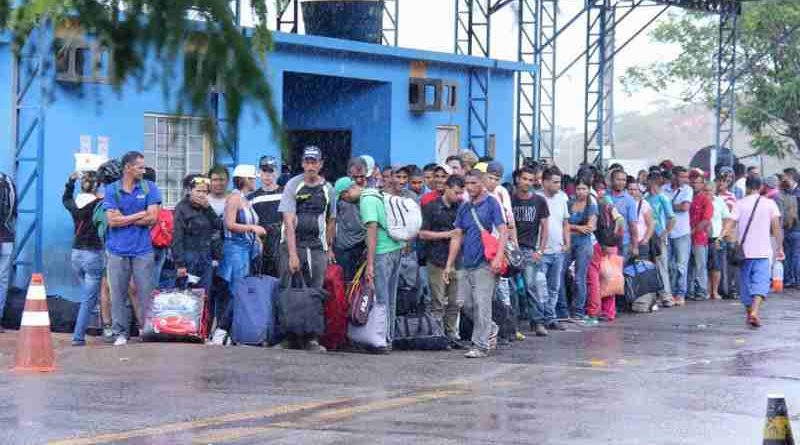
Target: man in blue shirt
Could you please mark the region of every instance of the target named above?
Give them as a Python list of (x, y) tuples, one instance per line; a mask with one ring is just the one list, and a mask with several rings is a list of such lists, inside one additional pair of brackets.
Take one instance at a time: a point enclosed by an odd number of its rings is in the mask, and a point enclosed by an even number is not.
[(483, 173), (473, 169), (466, 173), (465, 184), (470, 199), (459, 207), (455, 223), (455, 233), (450, 242), (450, 250), (445, 270), (442, 278), (446, 285), (450, 283), (450, 278), (463, 243), (462, 269), (458, 276), (458, 288), (459, 300), (463, 301), (465, 314), (473, 319), (472, 347), (464, 356), (468, 358), (486, 358), (490, 349), (494, 348), (499, 330), (497, 326), (492, 320), (492, 304), (503, 257), (503, 249), (500, 247), (498, 254), (490, 264), (486, 261), (481, 235), (482, 229), (489, 231), (496, 229), (498, 235), (498, 246), (505, 246), (508, 236), (507, 229), (499, 203), (487, 193), (483, 184)]
[(635, 201), (626, 191), (627, 180), (627, 176), (623, 169), (611, 171), (612, 189), (611, 197), (615, 207), (625, 220), (625, 229), (620, 253), (626, 260), (631, 256), (637, 257), (639, 253), (638, 244), (629, 242), (632, 239), (638, 239), (637, 221), (637, 205)]
[(671, 201), (662, 191), (662, 175), (657, 171), (653, 171), (648, 174), (647, 183), (648, 191), (646, 198), (652, 209), (654, 218), (656, 222), (655, 234), (661, 250), (661, 254), (654, 259), (663, 283), (663, 290), (658, 292), (659, 301), (662, 307), (672, 307), (674, 304), (672, 297), (670, 276), (669, 275), (669, 235), (675, 224), (675, 216)]
[(131, 276), (135, 284), (139, 310), (137, 317), (141, 325), (146, 299), (153, 291), (153, 280), (154, 256), (150, 236), (150, 227), (156, 222), (161, 202), (161, 194), (155, 183), (143, 179), (145, 168), (144, 156), (140, 152), (132, 151), (125, 154), (121, 160), (123, 171), (122, 178), (106, 187), (103, 205), (106, 212), (108, 227), (105, 240), (108, 259), (107, 272), (112, 302), (113, 331), (117, 338), (114, 344), (118, 346), (127, 344), (131, 319), (131, 308), (126, 303)]

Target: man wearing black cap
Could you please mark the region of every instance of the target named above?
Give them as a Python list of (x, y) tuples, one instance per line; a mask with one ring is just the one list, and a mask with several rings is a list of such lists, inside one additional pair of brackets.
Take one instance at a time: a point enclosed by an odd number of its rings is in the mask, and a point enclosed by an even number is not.
[(255, 268), (263, 274), (279, 278), (279, 248), (282, 218), (278, 210), (283, 190), (276, 182), (276, 177), (279, 170), (279, 162), (271, 156), (262, 156), (259, 162), (261, 188), (246, 196), (259, 218), (259, 224), (266, 230), (266, 240), (263, 244), (263, 249), (260, 261), (260, 268)]
[[(319, 173), (323, 165), (321, 150), (314, 146), (304, 148), (302, 166), (304, 172), (288, 181), (284, 189), (278, 210), (283, 214), (283, 233), (281, 245), (280, 277), (282, 286), (286, 287), (290, 284), (292, 276), (301, 272), (307, 286), (321, 289), (328, 260), (333, 261), (333, 252), (332, 247), (335, 233), (336, 204), (333, 189)], [(316, 337), (308, 336), (300, 337), (289, 338), (289, 346), (295, 348), (303, 348), (310, 351), (324, 352), (325, 348), (320, 345)]]

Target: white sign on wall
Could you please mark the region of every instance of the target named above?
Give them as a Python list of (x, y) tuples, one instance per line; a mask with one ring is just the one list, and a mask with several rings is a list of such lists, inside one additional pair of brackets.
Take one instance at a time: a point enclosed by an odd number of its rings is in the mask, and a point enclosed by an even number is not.
[(97, 136), (97, 154), (102, 157), (107, 158), (108, 156), (110, 142), (110, 138), (106, 136)]
[(92, 135), (80, 135), (80, 147), (79, 152), (83, 154), (87, 154), (92, 152)]

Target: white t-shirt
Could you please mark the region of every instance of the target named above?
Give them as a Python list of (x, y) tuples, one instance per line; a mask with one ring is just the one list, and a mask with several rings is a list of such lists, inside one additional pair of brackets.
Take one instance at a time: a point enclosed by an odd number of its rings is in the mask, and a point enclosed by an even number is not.
[(508, 224), (510, 220), (513, 224), (513, 212), (511, 204), (511, 198), (508, 192), (505, 187), (498, 185), (492, 192), (488, 192), (490, 196), (494, 197), (498, 202), (501, 205), (504, 221)]
[[(675, 225), (673, 229), (670, 233), (670, 238), (673, 239), (683, 237), (691, 234), (690, 215), (690, 211), (679, 211), (675, 210)], [(691, 203), (693, 199), (693, 191), (688, 185), (680, 187), (677, 191), (671, 190), (665, 193), (674, 207), (684, 203)]]
[(548, 219), (548, 236), (547, 243), (544, 249), (544, 254), (563, 253), (564, 242), (563, 223), (569, 218), (568, 201), (567, 195), (561, 191), (549, 198), (546, 194), (537, 192), (546, 200), (550, 215)]
[(225, 204), (227, 197), (217, 198), (211, 195), (208, 195), (208, 200), (209, 204), (217, 215), (218, 217), (222, 217), (224, 210)]
[(637, 211), (637, 223), (638, 239), (634, 240), (638, 245), (642, 239), (647, 232), (646, 215), (652, 214), (652, 208), (646, 200), (643, 199), (638, 202), (636, 207)]

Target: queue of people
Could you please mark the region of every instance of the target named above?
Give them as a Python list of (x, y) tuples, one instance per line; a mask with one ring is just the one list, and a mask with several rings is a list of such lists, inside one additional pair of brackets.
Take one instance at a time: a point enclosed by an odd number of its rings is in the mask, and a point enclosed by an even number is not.
[[(718, 167), (712, 183), (709, 172), (677, 166), (667, 161), (635, 175), (614, 164), (606, 171), (584, 164), (573, 177), (546, 163), (527, 162), (511, 174), (512, 183), (503, 183), (505, 166), (489, 158), (450, 156), (443, 163), (378, 167), (369, 155), (351, 158), (345, 178), (324, 178), (322, 152), (313, 146), (302, 151), (302, 173), (288, 179), (276, 158), (264, 156), (257, 165), (238, 164), (230, 176), (226, 167), (215, 166), (207, 175), (193, 174), (184, 179), (185, 194), (172, 213), (171, 244), (164, 250), (174, 266), (175, 277), (205, 290), (210, 300), (211, 344), (227, 344), (233, 323), (232, 285), (250, 275), (272, 275), (286, 288), (299, 276), (311, 288), (322, 289), (327, 266), (340, 264), (346, 283), (360, 277), (374, 292), (375, 303), (385, 306), (386, 345), (379, 352), (391, 353), (399, 301), (402, 269), (415, 268), (417, 293), (411, 293), (441, 326), (451, 348), (466, 349), (466, 358), (485, 358), (500, 343), (525, 340), (527, 332), (542, 338), (573, 325), (589, 327), (616, 319), (618, 303), (631, 303), (613, 283), (623, 279), (621, 265), (648, 262), (659, 282), (646, 308), (683, 306), (689, 301), (739, 297), (745, 308), (747, 325), (761, 327), (760, 309), (774, 283), (774, 272), (783, 266), (785, 286), (800, 286), (800, 222), (797, 215), (800, 175), (793, 167), (763, 180), (756, 169)], [(162, 222), (162, 197), (154, 179), (146, 179), (146, 161), (141, 153), (131, 152), (95, 171), (69, 177), (62, 199), (75, 224), (72, 262), (84, 293), (72, 344), (83, 346), (91, 312), (100, 300), (105, 340), (120, 346), (129, 341), (133, 315), (140, 324), (146, 299), (160, 283), (152, 230)], [(392, 230), (388, 196), (417, 203), (402, 210), (422, 222), (412, 237)], [(288, 335), (281, 347), (325, 352), (318, 335)], [(512, 320), (498, 320), (497, 303), (507, 308)], [(464, 331), (464, 319), (471, 321), (471, 332)], [(510, 322), (511, 334), (499, 329)]]

